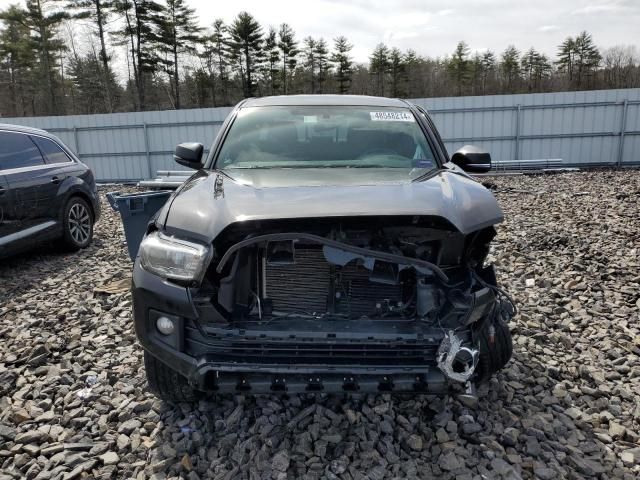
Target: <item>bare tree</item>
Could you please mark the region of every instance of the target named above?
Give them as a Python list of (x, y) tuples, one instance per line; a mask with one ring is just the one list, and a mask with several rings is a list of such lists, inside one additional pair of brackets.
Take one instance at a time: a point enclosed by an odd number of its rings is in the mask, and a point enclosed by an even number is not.
[(612, 47), (604, 51), (602, 57), (602, 62), (604, 70), (604, 80), (609, 88), (631, 88), (640, 86), (640, 76), (638, 70), (640, 66), (640, 56), (635, 46), (623, 46), (621, 45)]

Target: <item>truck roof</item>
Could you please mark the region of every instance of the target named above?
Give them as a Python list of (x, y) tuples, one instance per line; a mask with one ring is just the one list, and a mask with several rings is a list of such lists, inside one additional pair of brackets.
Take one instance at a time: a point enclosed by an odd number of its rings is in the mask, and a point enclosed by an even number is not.
[(382, 97), (358, 95), (338, 95), (321, 94), (317, 95), (299, 95), (273, 96), (248, 99), (241, 104), (241, 107), (280, 106), (361, 106), (384, 107), (397, 107), (406, 108), (409, 104), (404, 100)]

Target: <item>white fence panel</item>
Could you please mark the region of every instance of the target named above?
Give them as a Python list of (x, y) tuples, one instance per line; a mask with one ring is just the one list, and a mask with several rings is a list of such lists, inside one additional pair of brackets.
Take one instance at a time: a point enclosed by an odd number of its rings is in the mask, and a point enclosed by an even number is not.
[[(475, 144), (491, 152), (493, 160), (561, 159), (566, 166), (629, 165), (640, 164), (640, 88), (598, 91), (416, 99), (411, 101), (428, 109), (440, 131), (450, 153), (466, 144)], [(91, 167), (99, 181), (127, 181), (152, 178), (157, 170), (180, 170), (185, 169), (173, 162), (172, 151), (178, 143), (190, 141), (203, 143), (207, 150), (231, 108), (215, 108), (50, 117), (1, 118), (0, 122), (27, 125), (45, 129), (57, 135)]]

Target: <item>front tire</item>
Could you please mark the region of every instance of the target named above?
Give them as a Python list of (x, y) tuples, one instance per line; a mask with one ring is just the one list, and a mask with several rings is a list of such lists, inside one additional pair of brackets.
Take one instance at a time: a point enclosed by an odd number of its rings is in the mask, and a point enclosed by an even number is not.
[(85, 248), (91, 243), (93, 236), (94, 219), (92, 210), (87, 202), (83, 199), (79, 197), (71, 197), (65, 206), (63, 213), (63, 234), (62, 243), (66, 250), (75, 251)]
[(144, 350), (144, 361), (147, 380), (150, 390), (158, 397), (163, 400), (171, 402), (191, 402), (199, 400), (203, 394), (190, 386), (186, 378), (163, 363)]
[(489, 333), (491, 321), (486, 321), (478, 333), (478, 338), (480, 345), (480, 355), (478, 365), (476, 370), (479, 383), (484, 383), (488, 381), (492, 375), (504, 367), (508, 362), (512, 355), (512, 340), (511, 333), (507, 324), (499, 313), (493, 321), (495, 334), (492, 342), (489, 337)]

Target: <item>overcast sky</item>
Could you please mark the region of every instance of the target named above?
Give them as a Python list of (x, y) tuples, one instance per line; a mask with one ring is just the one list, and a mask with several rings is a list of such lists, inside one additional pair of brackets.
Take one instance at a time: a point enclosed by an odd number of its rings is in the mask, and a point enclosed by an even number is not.
[(460, 39), (466, 41), (472, 50), (490, 49), (500, 53), (510, 43), (523, 50), (533, 46), (551, 56), (555, 55), (557, 47), (566, 36), (575, 35), (582, 30), (590, 31), (599, 47), (608, 47), (619, 44), (640, 44), (640, 0), (472, 0), (246, 0), (242, 1), (186, 0), (196, 9), (203, 25), (208, 27), (218, 16), (229, 23), (242, 9), (250, 12), (265, 27), (286, 22), (293, 27), (299, 40), (305, 36), (323, 37), (328, 40), (343, 34), (354, 44), (353, 56), (358, 61), (366, 61), (372, 49), (381, 41), (404, 50), (411, 48), (423, 55), (440, 56), (450, 53)]

